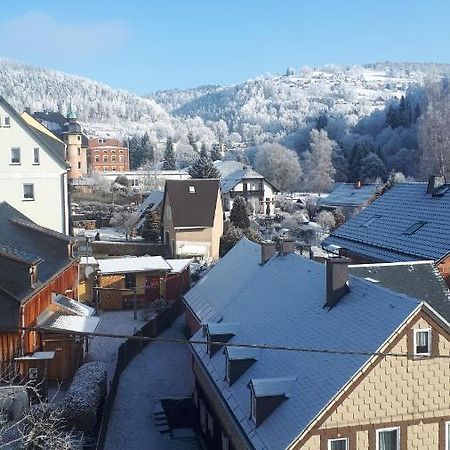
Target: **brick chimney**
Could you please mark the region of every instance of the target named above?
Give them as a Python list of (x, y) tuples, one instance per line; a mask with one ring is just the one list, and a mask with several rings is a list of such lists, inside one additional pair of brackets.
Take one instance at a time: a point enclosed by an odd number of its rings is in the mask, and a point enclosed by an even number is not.
[(427, 189), (427, 194), (435, 195), (438, 190), (444, 186), (445, 186), (446, 182), (445, 177), (441, 176), (430, 175), (429, 177)]
[(263, 265), (276, 254), (276, 243), (272, 241), (264, 241), (262, 242), (261, 243), (261, 265)]
[(326, 302), (325, 306), (331, 307), (335, 306), (344, 295), (349, 292), (348, 279), (348, 266), (351, 261), (349, 258), (337, 257), (333, 257), (326, 260)]
[(291, 240), (282, 240), (280, 244), (280, 253), (281, 255), (285, 255), (289, 253), (294, 253), (296, 245), (295, 241)]

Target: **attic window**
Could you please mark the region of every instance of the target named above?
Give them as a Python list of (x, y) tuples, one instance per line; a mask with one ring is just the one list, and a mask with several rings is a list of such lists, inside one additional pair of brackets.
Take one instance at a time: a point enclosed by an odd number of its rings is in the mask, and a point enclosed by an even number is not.
[(414, 329), (414, 354), (418, 356), (431, 356), (431, 329)]
[(372, 216), (366, 221), (360, 226), (362, 227), (367, 227), (371, 225), (374, 222), (382, 216), (380, 215), (376, 215)]
[(225, 359), (226, 365), (225, 363), (226, 371), (225, 376), (226, 380), (230, 386), (236, 381), (240, 378), (240, 376), (256, 362), (256, 353), (254, 349), (243, 348), (237, 347), (226, 347), (224, 352), (226, 360)]
[(328, 450), (348, 450), (349, 446), (349, 442), (348, 438), (338, 438), (334, 439), (330, 439), (328, 442)]
[(405, 235), (411, 235), (415, 233), (419, 230), (425, 225), (428, 223), (423, 221), (418, 221), (413, 225), (406, 229), (403, 233)]
[(189, 186), (189, 193), (195, 193), (196, 191), (195, 192), (195, 187), (193, 186)]
[[(216, 323), (211, 324), (207, 324), (204, 329), (204, 333), (207, 335), (208, 346), (207, 350), (211, 358), (222, 347), (221, 343), (226, 343), (236, 335), (238, 324), (232, 323)], [(218, 343), (211, 343), (216, 342)]]

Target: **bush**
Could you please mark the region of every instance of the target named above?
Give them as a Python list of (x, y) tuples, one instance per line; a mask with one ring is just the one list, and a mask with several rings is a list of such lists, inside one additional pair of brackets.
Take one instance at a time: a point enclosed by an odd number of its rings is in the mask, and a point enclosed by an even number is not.
[(167, 300), (163, 299), (160, 298), (160, 299), (155, 300), (152, 305), (155, 312), (159, 314), (160, 313), (170, 308), (170, 305)]

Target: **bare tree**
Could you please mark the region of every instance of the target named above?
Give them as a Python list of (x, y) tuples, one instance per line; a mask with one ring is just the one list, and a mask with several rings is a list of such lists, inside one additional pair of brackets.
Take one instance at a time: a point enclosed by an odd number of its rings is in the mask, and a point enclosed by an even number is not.
[(134, 230), (133, 229), (137, 222), (139, 217), (136, 212), (130, 212), (126, 210), (122, 210), (122, 211), (114, 213), (111, 218), (110, 223), (115, 229), (115, 230), (124, 234), (127, 241)]

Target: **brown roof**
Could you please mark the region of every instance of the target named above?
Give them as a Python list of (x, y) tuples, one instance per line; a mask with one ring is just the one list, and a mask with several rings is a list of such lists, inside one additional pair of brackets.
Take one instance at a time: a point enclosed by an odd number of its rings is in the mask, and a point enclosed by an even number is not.
[(164, 203), (169, 202), (171, 207), (174, 227), (213, 227), (217, 201), (219, 194), (219, 179), (191, 179), (189, 180), (166, 180), (165, 197)]

